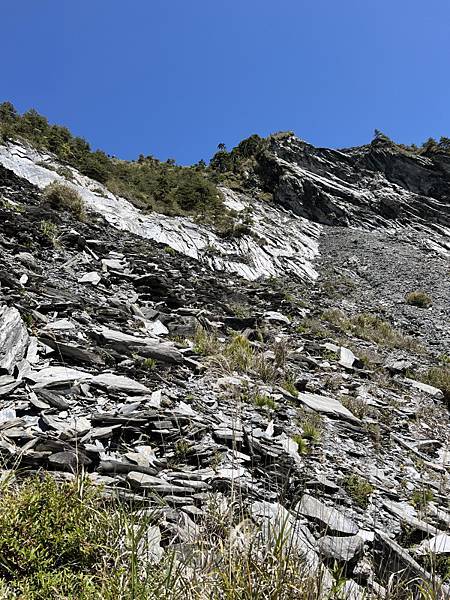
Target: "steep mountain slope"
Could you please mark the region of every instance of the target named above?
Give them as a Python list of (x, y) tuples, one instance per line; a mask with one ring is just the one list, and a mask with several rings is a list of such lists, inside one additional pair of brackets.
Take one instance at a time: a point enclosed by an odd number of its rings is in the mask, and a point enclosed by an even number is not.
[[(448, 155), (417, 156), (380, 139), (367, 146), (339, 151), (315, 148), (289, 134), (268, 138), (228, 188), (225, 175), (219, 183), (226, 207), (250, 216), (241, 235), (225, 239), (210, 227), (187, 216), (167, 216), (143, 211), (50, 154), (11, 139), (0, 146), (0, 312), (0, 397), (0, 449), (7, 467), (44, 468), (63, 478), (83, 466), (93, 480), (122, 495), (158, 508), (162, 547), (175, 547), (186, 557), (206, 534), (204, 518), (213, 498), (220, 497), (229, 508), (239, 501), (239, 523), (250, 520), (253, 527), (280, 527), (279, 519), (288, 519), (288, 541), (312, 571), (322, 564), (323, 598), (330, 594), (339, 568), (348, 580), (339, 597), (363, 598), (364, 589), (380, 598), (400, 582), (418, 595), (418, 581), (433, 588), (436, 597), (448, 597), (441, 580), (448, 578), (450, 434), (449, 425), (449, 326), (450, 172)], [(85, 223), (47, 204), (41, 190), (56, 180), (79, 192), (88, 209)], [(419, 306), (405, 302), (407, 293), (425, 291), (432, 305)], [(440, 561), (428, 561), (430, 548)]]

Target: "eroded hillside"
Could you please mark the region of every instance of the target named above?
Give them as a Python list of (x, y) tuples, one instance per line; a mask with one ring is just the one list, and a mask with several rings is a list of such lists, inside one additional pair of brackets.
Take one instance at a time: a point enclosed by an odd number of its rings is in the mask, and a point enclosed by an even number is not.
[[(0, 447), (6, 469), (16, 470), (19, 482), (28, 473), (49, 471), (61, 482), (85, 472), (108, 495), (128, 500), (135, 512), (145, 507), (151, 516), (150, 554), (138, 558), (165, 573), (173, 550), (183, 568), (169, 593), (179, 598), (280, 598), (447, 597), (450, 511), (448, 506), (450, 457), (449, 412), (449, 176), (446, 154), (416, 155), (380, 139), (365, 147), (339, 151), (314, 148), (289, 134), (253, 144), (235, 163), (224, 153), (216, 182), (223, 202), (235, 220), (234, 235), (221, 236), (214, 224), (188, 215), (167, 215), (145, 211), (49, 152), (9, 138), (0, 148), (1, 369)], [(54, 208), (43, 191), (54, 180), (78, 192), (86, 207), (86, 219), (79, 221), (64, 205)], [(224, 564), (239, 579), (240, 595), (226, 596), (225, 583), (218, 575)], [(151, 579), (143, 597), (166, 598)], [(241, 574), (237, 564), (244, 564), (251, 576)], [(268, 576), (257, 575), (266, 564)]]

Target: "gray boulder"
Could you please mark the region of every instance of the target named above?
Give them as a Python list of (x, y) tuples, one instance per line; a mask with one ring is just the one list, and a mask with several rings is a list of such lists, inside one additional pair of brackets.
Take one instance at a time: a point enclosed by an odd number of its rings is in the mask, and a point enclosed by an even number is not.
[(355, 535), (359, 529), (355, 523), (338, 510), (325, 504), (312, 496), (304, 494), (295, 509), (296, 513), (300, 514), (311, 520), (316, 522), (330, 533), (338, 535)]
[(317, 549), (320, 555), (328, 559), (335, 560), (342, 562), (349, 562), (357, 559), (362, 554), (364, 547), (364, 540), (356, 535), (354, 536), (325, 536), (319, 539), (317, 543)]

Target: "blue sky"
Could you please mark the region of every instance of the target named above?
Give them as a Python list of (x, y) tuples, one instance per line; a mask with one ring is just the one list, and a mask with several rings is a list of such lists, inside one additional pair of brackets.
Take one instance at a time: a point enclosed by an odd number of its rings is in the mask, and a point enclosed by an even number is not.
[(342, 147), (369, 142), (376, 127), (402, 143), (420, 143), (430, 136), (450, 135), (450, 2), (446, 0), (128, 0), (16, 0), (2, 3), (0, 48), (2, 59), (0, 99), (10, 99), (21, 112), (33, 106), (52, 122), (67, 125), (73, 132), (86, 138), (95, 147), (126, 159), (136, 158), (139, 153), (150, 154), (162, 159), (173, 157), (182, 165), (210, 158), (220, 141), (231, 147), (252, 133), (266, 134), (287, 129), (316, 145)]

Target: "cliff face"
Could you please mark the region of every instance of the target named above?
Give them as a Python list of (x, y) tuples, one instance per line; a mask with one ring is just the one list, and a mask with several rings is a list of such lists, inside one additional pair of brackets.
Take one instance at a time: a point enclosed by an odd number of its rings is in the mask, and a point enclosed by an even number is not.
[(370, 145), (341, 151), (316, 148), (292, 136), (281, 140), (275, 140), (266, 154), (263, 169), (265, 181), (272, 186), (275, 199), (280, 204), (309, 219), (328, 225), (350, 225), (361, 227), (422, 225), (426, 230), (435, 230), (447, 236), (450, 219), (449, 199), (450, 195), (450, 180), (449, 176), (450, 156), (446, 154), (437, 154), (430, 158), (396, 150), (389, 141), (375, 140)]
[[(274, 197), (265, 202), (249, 191), (221, 188), (227, 207), (252, 215), (245, 234), (225, 241), (207, 227), (187, 218), (146, 214), (68, 166), (70, 179), (59, 174), (56, 159), (17, 142), (0, 145), (0, 397), (0, 450), (7, 466), (71, 473), (81, 464), (95, 481), (151, 505), (160, 496), (162, 544), (189, 544), (184, 527), (200, 523), (211, 494), (222, 494), (226, 503), (239, 498), (243, 514), (259, 526), (275, 523), (278, 514), (287, 516), (297, 544), (311, 569), (341, 565), (351, 583), (350, 597), (361, 597), (365, 588), (380, 596), (394, 578), (432, 580), (423, 553), (448, 554), (449, 396), (448, 350), (449, 346), (448, 252), (450, 248), (450, 162), (446, 155), (418, 156), (396, 150), (380, 139), (365, 147), (337, 151), (313, 147), (292, 136), (271, 139), (249, 179)], [(56, 179), (77, 190), (86, 204), (88, 216), (85, 223), (43, 202), (42, 188)], [(426, 301), (420, 307), (405, 300), (405, 295), (425, 291)]]

